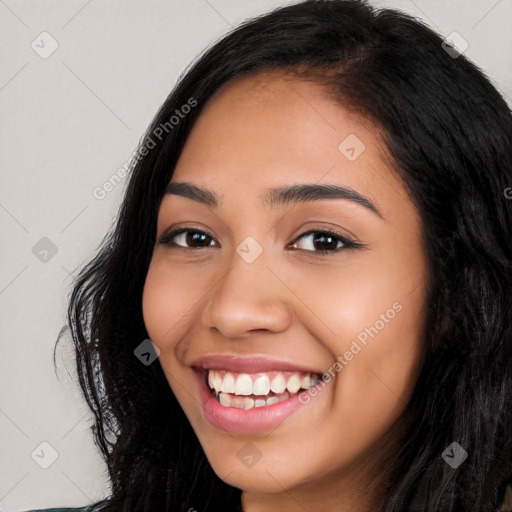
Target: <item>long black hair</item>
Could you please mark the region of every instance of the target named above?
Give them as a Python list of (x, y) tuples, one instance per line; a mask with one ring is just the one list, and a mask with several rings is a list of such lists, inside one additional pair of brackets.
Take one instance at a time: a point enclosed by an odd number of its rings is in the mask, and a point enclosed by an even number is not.
[[(382, 135), (395, 168), (421, 217), (428, 264), (427, 300), (422, 347), (422, 363), (413, 394), (397, 424), (403, 425), (399, 447), (389, 454), (382, 477), (383, 488), (373, 509), (389, 512), (494, 511), (500, 484), (512, 478), (512, 431), (511, 200), (506, 198), (512, 184), (512, 111), (480, 68), (442, 43), (443, 39), (420, 21), (393, 9), (377, 10), (362, 0), (311, 0), (278, 9), (240, 25), (206, 51), (180, 79), (141, 140), (118, 217), (93, 260), (82, 269), (74, 285), (68, 306), (68, 324), (75, 347), (79, 384), (95, 418), (93, 436), (106, 461), (112, 488), (110, 498), (101, 503), (106, 511), (208, 511), (240, 509), (241, 491), (221, 481), (211, 469), (195, 434), (171, 390), (159, 362), (144, 366), (133, 352), (148, 335), (143, 321), (141, 298), (155, 240), (159, 204), (190, 130), (205, 104), (221, 86), (234, 77), (280, 69), (304, 80), (319, 82), (331, 99), (369, 119)], [(455, 441), (467, 454), (467, 459), (456, 469), (442, 455)]]

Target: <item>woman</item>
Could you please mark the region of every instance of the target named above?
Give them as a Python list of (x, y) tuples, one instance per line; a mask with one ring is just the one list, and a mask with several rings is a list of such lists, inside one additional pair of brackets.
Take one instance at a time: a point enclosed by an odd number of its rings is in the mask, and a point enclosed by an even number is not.
[(426, 512), (507, 510), (505, 486), (512, 476), (511, 223), (512, 139), (510, 108), (480, 70), (419, 21), (393, 10), (376, 11), (363, 2), (348, 0), (316, 0), (285, 7), (243, 24), (207, 51), (184, 76), (159, 111), (142, 141), (115, 228), (104, 240), (103, 248), (79, 275), (68, 309), (81, 387), (96, 418), (94, 436), (106, 459), (112, 484), (112, 497), (85, 510), (126, 511), (306, 510)]

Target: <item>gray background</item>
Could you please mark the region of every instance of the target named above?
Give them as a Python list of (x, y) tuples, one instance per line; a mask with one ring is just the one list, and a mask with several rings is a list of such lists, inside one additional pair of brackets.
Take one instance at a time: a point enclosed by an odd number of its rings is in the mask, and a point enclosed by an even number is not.
[[(291, 2), (275, 0), (201, 0), (143, 1), (71, 0), (47, 2), (0, 0), (1, 65), (0, 70), (0, 170), (0, 221), (2, 240), (0, 247), (0, 376), (0, 511), (19, 511), (35, 507), (82, 506), (108, 495), (106, 470), (90, 435), (91, 416), (79, 394), (74, 374), (69, 345), (63, 344), (57, 354), (58, 368), (55, 373), (51, 356), (57, 335), (64, 322), (66, 302), (72, 280), (78, 268), (94, 255), (119, 206), (125, 183), (121, 183), (99, 201), (92, 193), (129, 160), (144, 130), (174, 85), (180, 73), (199, 52), (245, 18)], [(444, 36), (456, 31), (470, 44), (464, 53), (481, 66), (512, 106), (512, 0), (439, 1), (435, 0), (374, 1), (374, 5), (397, 7), (424, 20)], [(52, 44), (58, 44), (56, 51), (44, 59)]]

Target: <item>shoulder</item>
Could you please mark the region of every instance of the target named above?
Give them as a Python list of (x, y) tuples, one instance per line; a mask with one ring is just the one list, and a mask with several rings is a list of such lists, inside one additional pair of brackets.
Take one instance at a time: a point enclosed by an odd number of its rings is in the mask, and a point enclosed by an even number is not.
[(105, 508), (110, 500), (106, 499), (105, 500), (89, 505), (82, 507), (64, 507), (37, 509), (32, 509), (24, 512), (99, 512)]
[(55, 508), (37, 509), (26, 511), (27, 512), (86, 512), (90, 509), (87, 507), (84, 507), (80, 508)]
[(28, 512), (92, 512), (92, 510), (90, 506), (85, 506), (87, 507), (73, 508), (68, 508), (70, 507), (62, 508), (54, 508), (36, 509), (25, 511)]
[(55, 508), (37, 509), (26, 511), (27, 512), (86, 512), (89, 510), (87, 506), (82, 508)]

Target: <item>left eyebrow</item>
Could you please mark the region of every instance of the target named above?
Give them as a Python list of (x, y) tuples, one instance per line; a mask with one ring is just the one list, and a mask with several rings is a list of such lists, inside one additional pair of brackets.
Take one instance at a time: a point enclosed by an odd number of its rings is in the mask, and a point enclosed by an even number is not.
[[(368, 198), (351, 188), (332, 184), (296, 184), (289, 186), (268, 189), (262, 200), (263, 205), (272, 208), (283, 206), (287, 204), (293, 203), (335, 199), (345, 199), (356, 203), (366, 208), (374, 213), (382, 219), (384, 218), (377, 206)], [(220, 203), (218, 196), (214, 192), (186, 182), (170, 182), (166, 189), (165, 194), (183, 196), (198, 202), (214, 209), (219, 207)]]

